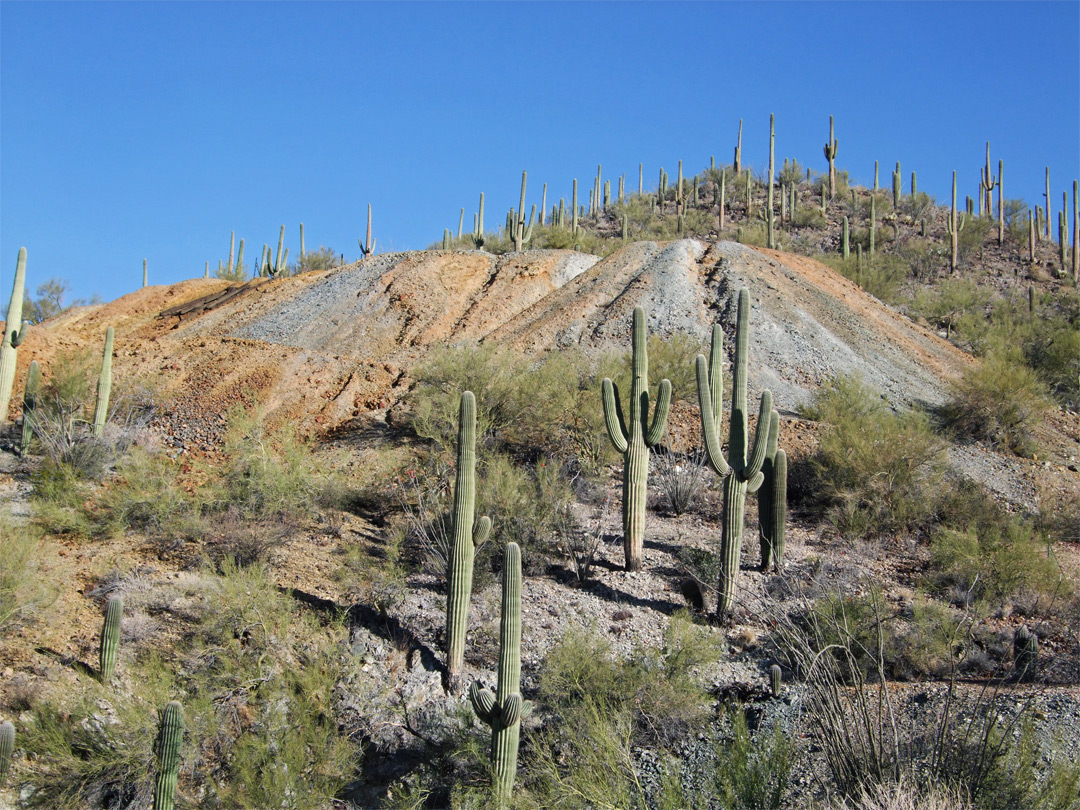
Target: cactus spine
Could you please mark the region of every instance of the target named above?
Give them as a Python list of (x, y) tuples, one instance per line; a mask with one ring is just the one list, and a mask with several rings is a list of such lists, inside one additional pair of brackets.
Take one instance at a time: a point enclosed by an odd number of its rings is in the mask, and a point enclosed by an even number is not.
[(173, 810), (180, 760), (180, 756), (184, 725), (182, 705), (177, 701), (172, 701), (166, 707), (161, 715), (155, 751), (157, 769), (152, 810)]
[(768, 439), (765, 458), (762, 467), (763, 481), (758, 494), (760, 557), (761, 572), (767, 572), (772, 565), (779, 571), (783, 566), (785, 542), (787, 470), (786, 452), (778, 449), (779, 413), (774, 409), (770, 414), (768, 426)]
[(22, 428), (19, 449), (19, 455), (24, 458), (28, 455), (33, 432), (34, 419), (33, 414), (36, 407), (36, 401), (41, 379), (38, 363), (35, 359), (30, 364), (24, 389), (22, 413)]
[(99, 655), (99, 673), (102, 683), (107, 683), (112, 679), (118, 658), (119, 645), (123, 608), (123, 599), (119, 596), (112, 596), (108, 601), (100, 638)]
[(771, 430), (772, 397), (768, 389), (762, 392), (757, 429), (752, 449), (748, 451), (747, 388), (749, 297), (748, 290), (742, 287), (738, 294), (738, 302), (731, 413), (729, 419), (728, 459), (723, 456), (719, 433), (722, 416), (722, 381), (723, 333), (719, 324), (714, 325), (708, 366), (704, 355), (698, 355), (695, 361), (701, 418), (709, 466), (724, 479), (724, 519), (721, 538), (720, 569), (717, 615), (723, 618), (733, 607), (741, 548), (746, 494), (756, 492), (765, 480), (762, 471)]
[(464, 391), (460, 400), (457, 456), (452, 521), (452, 543), (447, 577), (448, 583), (447, 614), (447, 664), (448, 684), (452, 692), (460, 692), (473, 572), (474, 550), (486, 541), (491, 528), (491, 518), (483, 517), (474, 523), (476, 489), (475, 458), (476, 424), (476, 401), (472, 391)]
[(834, 199), (836, 192), (836, 175), (835, 162), (838, 146), (838, 142), (834, 137), (834, 125), (833, 116), (829, 116), (830, 130), (829, 139), (824, 147), (824, 155), (828, 161), (829, 169), (828, 179), (829, 189), (829, 200)]
[(112, 378), (112, 360), (114, 340), (114, 327), (108, 326), (106, 333), (102, 362), (97, 389), (97, 397), (93, 429), (94, 438), (101, 438), (105, 422), (107, 417)]
[(782, 672), (781, 668), (777, 663), (770, 666), (770, 686), (771, 692), (774, 697), (778, 697), (780, 693), (782, 678)]
[(959, 233), (964, 227), (965, 220), (963, 215), (959, 215), (959, 220), (956, 205), (956, 171), (952, 172), (952, 197), (951, 210), (947, 222), (947, 230), (950, 236), (951, 245), (950, 264), (950, 270), (955, 271), (957, 267), (958, 253), (958, 237)]
[(14, 381), (17, 359), (17, 348), (23, 341), (27, 327), (21, 318), (24, 300), (26, 248), (22, 246), (18, 252), (17, 262), (12, 293), (7, 312), (3, 340), (0, 346), (0, 425), (8, 422), (8, 412)]
[(6, 721), (0, 725), (0, 787), (5, 785), (9, 774), (14, 747), (15, 731), (14, 726), (10, 721)]
[(616, 450), (624, 456), (623, 487), (623, 525), (625, 566), (627, 570), (639, 570), (642, 566), (642, 556), (650, 449), (659, 442), (664, 432), (671, 399), (671, 385), (669, 380), (663, 379), (659, 386), (655, 412), (650, 425), (649, 418), (649, 394), (647, 340), (644, 309), (636, 307), (633, 313), (632, 340), (632, 384), (629, 405), (629, 421), (624, 419), (618, 387), (608, 377), (602, 381), (602, 401), (608, 436)]
[(496, 795), (501, 803), (509, 799), (515, 780), (521, 723), (521, 719), (527, 716), (531, 708), (530, 704), (522, 699), (520, 688), (521, 605), (522, 578), (521, 569), (521, 553), (517, 543), (506, 543), (503, 558), (502, 595), (500, 625), (500, 643), (496, 691), (481, 687), (480, 682), (474, 682), (470, 688), (469, 697), (474, 711), (481, 720), (491, 727), (492, 737), (490, 754)]
[(527, 172), (523, 172), (522, 177), (520, 203), (517, 212), (511, 212), (510, 235), (513, 240), (515, 252), (520, 252), (524, 244), (531, 239), (536, 208), (535, 203), (532, 207), (528, 222), (527, 229), (524, 214)]

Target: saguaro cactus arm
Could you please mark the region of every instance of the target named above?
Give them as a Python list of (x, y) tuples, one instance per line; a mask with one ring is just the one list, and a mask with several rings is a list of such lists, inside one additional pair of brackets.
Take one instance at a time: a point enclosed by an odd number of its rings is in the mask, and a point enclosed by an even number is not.
[(606, 426), (609, 438), (617, 452), (625, 453), (627, 449), (627, 438), (628, 432), (621, 404), (621, 397), (617, 386), (610, 378), (605, 378), (602, 382), (602, 400)]

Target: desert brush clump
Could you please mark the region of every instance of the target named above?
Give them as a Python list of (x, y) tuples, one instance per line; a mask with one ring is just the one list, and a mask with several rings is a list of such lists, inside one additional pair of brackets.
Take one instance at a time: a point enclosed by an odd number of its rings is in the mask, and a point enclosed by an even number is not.
[(802, 414), (821, 423), (824, 428), (817, 452), (810, 460), (816, 495), (808, 506), (822, 511), (841, 536), (854, 539), (895, 531), (925, 528), (934, 521), (934, 503), (945, 471), (942, 440), (934, 433), (926, 416), (914, 411), (894, 412), (881, 396), (856, 377), (835, 377), (823, 384)]

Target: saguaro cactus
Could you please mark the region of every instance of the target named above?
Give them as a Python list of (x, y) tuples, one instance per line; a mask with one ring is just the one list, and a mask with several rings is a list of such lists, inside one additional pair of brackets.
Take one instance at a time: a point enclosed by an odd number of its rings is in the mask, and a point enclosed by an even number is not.
[(522, 699), (520, 690), (521, 604), (522, 575), (521, 570), (521, 553), (517, 544), (510, 542), (504, 548), (500, 629), (500, 642), (496, 692), (484, 687), (478, 682), (473, 682), (469, 692), (470, 701), (477, 716), (491, 728), (492, 736), (490, 756), (496, 793), (501, 803), (509, 798), (515, 780), (520, 733), (520, 721), (530, 713), (531, 705)]
[(19, 455), (23, 457), (28, 455), (34, 427), (34, 413), (38, 391), (40, 387), (41, 376), (37, 360), (31, 362), (29, 367), (24, 391), (22, 413), (22, 428), (19, 449)]
[(99, 653), (99, 675), (103, 684), (110, 681), (113, 675), (118, 658), (119, 645), (123, 608), (123, 601), (121, 596), (112, 596), (108, 601), (100, 638)]
[(964, 216), (959, 214), (959, 220), (956, 205), (956, 172), (953, 170), (952, 179), (952, 197), (951, 210), (947, 222), (947, 230), (950, 236), (951, 247), (950, 262), (950, 270), (955, 271), (957, 267), (958, 255), (958, 240), (959, 232), (963, 229), (965, 222)]
[(902, 193), (901, 164), (898, 160), (892, 176), (893, 202), (894, 209), (899, 209), (901, 201)]
[(491, 519), (485, 516), (474, 522), (476, 487), (475, 478), (476, 402), (472, 391), (464, 391), (460, 400), (456, 473), (452, 519), (452, 543), (447, 577), (448, 585), (447, 612), (447, 668), (448, 684), (452, 692), (460, 692), (472, 581), (475, 549), (486, 541), (491, 528)]
[(526, 184), (527, 172), (523, 171), (522, 177), (521, 192), (519, 208), (516, 212), (511, 211), (510, 235), (513, 240), (515, 252), (520, 252), (524, 244), (531, 239), (536, 208), (535, 203), (532, 207), (527, 226), (524, 217), (524, 210), (526, 191)]
[(484, 193), (480, 192), (479, 211), (474, 223), (474, 230), (472, 238), (474, 245), (478, 250), (482, 250), (485, 240), (483, 221), (484, 207)]
[(830, 130), (829, 139), (824, 147), (824, 155), (828, 162), (829, 170), (828, 174), (829, 194), (830, 200), (834, 198), (836, 193), (836, 177), (835, 160), (838, 148), (838, 142), (834, 137), (834, 125), (833, 116), (829, 116)]
[(742, 539), (746, 493), (756, 492), (765, 480), (762, 471), (771, 432), (772, 397), (769, 390), (762, 391), (758, 423), (752, 450), (748, 454), (747, 379), (749, 293), (744, 287), (738, 293), (736, 341), (732, 373), (733, 385), (727, 460), (723, 456), (719, 433), (721, 418), (723, 335), (720, 324), (714, 325), (708, 366), (704, 355), (698, 355), (695, 361), (700, 409), (707, 456), (710, 467), (724, 479), (723, 517), (717, 614), (722, 617), (729, 612), (734, 602)]
[(848, 217), (846, 215), (842, 218), (841, 229), (841, 248), (843, 259), (848, 260), (850, 253), (850, 230)]
[(148, 275), (147, 260), (145, 257), (143, 260), (143, 274), (142, 287), (144, 288), (148, 286)]
[[(367, 207), (367, 222), (366, 237), (365, 241), (358, 240), (363, 259), (374, 253), (375, 245), (375, 241), (372, 236), (372, 207), (370, 202)], [(481, 209), (481, 224), (480, 228), (482, 233), (482, 206)]]
[(741, 160), (741, 144), (742, 138), (743, 120), (740, 119), (739, 124), (738, 137), (736, 146), (734, 152), (733, 170), (736, 175), (740, 174), (742, 169)]
[(112, 371), (112, 360), (114, 341), (114, 327), (108, 326), (106, 333), (102, 362), (97, 389), (97, 397), (93, 427), (93, 434), (95, 438), (101, 438), (103, 431), (108, 412), (109, 400), (111, 391)]
[(775, 229), (773, 205), (773, 185), (775, 161), (775, 142), (774, 115), (770, 113), (770, 135), (767, 204), (767, 246), (771, 249), (776, 249)]
[(782, 568), (784, 559), (786, 512), (787, 463), (785, 450), (777, 450), (779, 422), (779, 413), (774, 409), (770, 415), (765, 459), (762, 466), (763, 482), (758, 492), (759, 530), (761, 572), (767, 572), (772, 564), (778, 570)]
[(161, 713), (159, 731), (155, 747), (156, 773), (152, 810), (173, 810), (180, 760), (180, 756), (184, 725), (182, 705), (177, 701), (171, 701)]
[(26, 252), (26, 247), (21, 247), (18, 252), (17, 262), (12, 294), (7, 312), (3, 340), (0, 346), (0, 425), (8, 422), (8, 411), (14, 380), (17, 358), (17, 349), (25, 337), (26, 325), (21, 318), (24, 299)]
[(780, 693), (782, 681), (782, 669), (777, 663), (770, 666), (770, 686), (771, 692), (774, 697), (778, 697)]
[(14, 726), (10, 721), (6, 721), (0, 725), (0, 787), (5, 786), (10, 768), (14, 747), (15, 731)]
[(627, 570), (641, 569), (650, 449), (659, 442), (664, 432), (671, 399), (671, 385), (669, 379), (662, 380), (659, 387), (655, 411), (651, 425), (649, 421), (649, 397), (647, 340), (644, 309), (637, 307), (633, 313), (632, 340), (632, 380), (629, 407), (629, 421), (624, 419), (618, 387), (608, 377), (602, 381), (602, 401), (608, 435), (614, 447), (624, 458), (623, 485), (623, 525), (625, 564)]

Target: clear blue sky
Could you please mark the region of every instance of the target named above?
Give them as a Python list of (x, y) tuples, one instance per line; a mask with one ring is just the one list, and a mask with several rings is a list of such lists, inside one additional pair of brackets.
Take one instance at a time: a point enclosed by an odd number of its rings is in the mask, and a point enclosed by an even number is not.
[(284, 222), (291, 258), (298, 254), (298, 222), (304, 222), (307, 248), (326, 245), (355, 258), (370, 201), (378, 251), (424, 248), (475, 210), (481, 190), (487, 194), (486, 225), (498, 225), (518, 199), (521, 170), (529, 171), (529, 203), (539, 203), (542, 182), (549, 183), (548, 203), (569, 196), (574, 176), (587, 187), (600, 162), (607, 177), (625, 173), (634, 187), (640, 161), (650, 188), (662, 165), (673, 173), (680, 158), (689, 173), (731, 158), (740, 117), (744, 120), (744, 160), (762, 170), (767, 162), (769, 113), (777, 114), (777, 159), (791, 156), (821, 172), (829, 115), (835, 115), (839, 164), (867, 184), (879, 159), (883, 185), (900, 159), (905, 179), (916, 169), (920, 188), (946, 201), (953, 168), (959, 172), (961, 194), (975, 194), (987, 140), (993, 162), (1005, 160), (1005, 195), (1041, 204), (1044, 167), (1050, 167), (1054, 212), (1080, 171), (1080, 2), (844, 3), (525, 3), (5, 2), (0, 4), (0, 296), (6, 305), (18, 247), (27, 246), (29, 288), (53, 276), (69, 279), (75, 296), (113, 299), (140, 286), (142, 259), (148, 258), (151, 284), (202, 276), (204, 262), (227, 258), (230, 229), (245, 239), (249, 264)]

